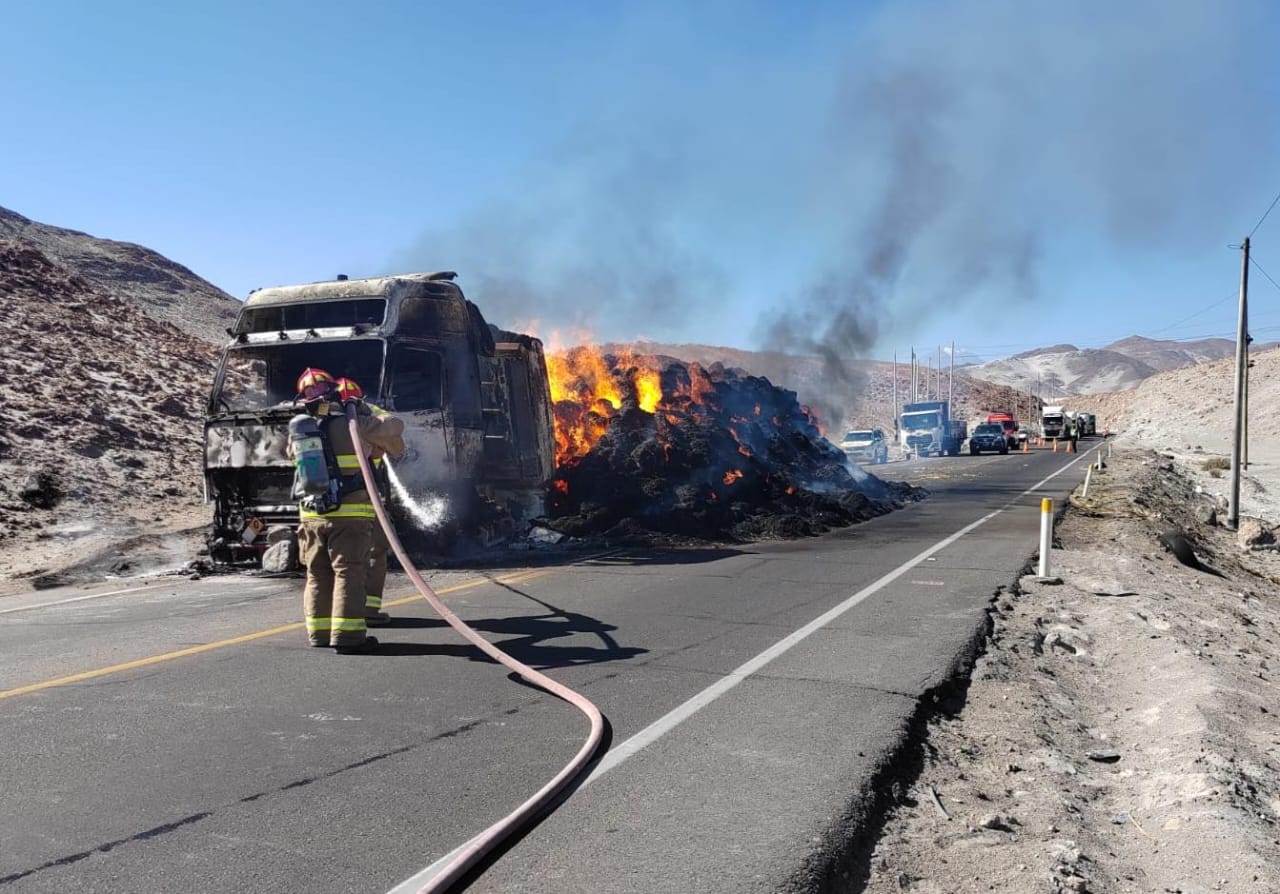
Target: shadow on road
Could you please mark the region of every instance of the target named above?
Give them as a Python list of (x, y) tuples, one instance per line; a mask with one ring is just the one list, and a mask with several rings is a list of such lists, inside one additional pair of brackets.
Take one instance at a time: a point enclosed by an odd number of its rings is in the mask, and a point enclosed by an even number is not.
[[(491, 575), (486, 575), (492, 584), (532, 602), (547, 610), (543, 614), (472, 620), (466, 622), (476, 630), (507, 638), (493, 639), (494, 644), (519, 661), (538, 669), (546, 669), (624, 660), (648, 653), (647, 649), (621, 646), (611, 634), (617, 627), (588, 615), (559, 608)], [(495, 663), (477, 648), (463, 642), (446, 644), (379, 643), (373, 655), (449, 655), (490, 663)], [(438, 628), (447, 626), (443, 620), (436, 618), (393, 618), (388, 628)], [(576, 643), (549, 644), (555, 640), (581, 635), (594, 635), (599, 641), (599, 646)]]

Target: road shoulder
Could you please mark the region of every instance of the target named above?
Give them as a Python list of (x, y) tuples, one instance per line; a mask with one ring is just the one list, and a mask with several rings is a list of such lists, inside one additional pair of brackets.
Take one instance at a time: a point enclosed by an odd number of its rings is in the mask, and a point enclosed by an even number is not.
[[(959, 711), (937, 714), (928, 725), (914, 760), (919, 775), (905, 783), (863, 871), (869, 892), (1191, 891), (1280, 891), (1280, 850), (1274, 830), (1280, 815), (1280, 776), (1275, 759), (1277, 732), (1272, 676), (1280, 621), (1275, 552), (1242, 549), (1234, 533), (1207, 525), (1194, 485), (1162, 456), (1144, 451), (1124, 451), (1092, 483), (1087, 501), (1077, 493), (1057, 529), (1052, 571), (1063, 583), (1046, 584), (1029, 575), (995, 604), (992, 630)], [(1159, 534), (1175, 528), (1185, 535), (1201, 560), (1221, 574), (1184, 567), (1161, 545)]]

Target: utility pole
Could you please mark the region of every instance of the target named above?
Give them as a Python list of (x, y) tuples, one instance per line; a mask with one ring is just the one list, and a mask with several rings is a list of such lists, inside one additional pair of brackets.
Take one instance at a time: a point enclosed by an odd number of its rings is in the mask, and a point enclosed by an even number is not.
[[(1247, 470), (1249, 466), (1248, 449), (1248, 411), (1250, 370), (1253, 365), (1253, 361), (1249, 360), (1246, 355), (1244, 386), (1244, 414), (1242, 434), (1242, 458), (1241, 465), (1243, 470)], [(1247, 337), (1246, 351), (1248, 345), (1252, 341), (1251, 337)]]
[(1227, 527), (1238, 530), (1241, 468), (1243, 435), (1246, 413), (1245, 406), (1248, 353), (1247, 297), (1250, 249), (1250, 241), (1247, 236), (1242, 243), (1242, 262), (1239, 301), (1234, 398), (1235, 418), (1232, 444), (1231, 473)]
[(950, 368), (949, 375), (949, 394), (948, 403), (952, 406), (954, 399), (954, 380), (955, 358), (955, 343), (952, 339), (951, 346)]
[(899, 414), (898, 391), (898, 369), (896, 348), (893, 353), (893, 384), (892, 391), (893, 397), (891, 410), (894, 423), (894, 442), (896, 446), (898, 440), (897, 431)]
[(911, 388), (908, 403), (916, 401), (916, 357), (913, 344), (910, 350), (910, 384)]

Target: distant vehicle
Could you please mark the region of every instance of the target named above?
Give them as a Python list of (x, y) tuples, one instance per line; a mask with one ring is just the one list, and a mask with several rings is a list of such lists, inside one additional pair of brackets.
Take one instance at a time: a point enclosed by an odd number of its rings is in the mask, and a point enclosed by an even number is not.
[(1001, 454), (1008, 454), (1010, 447), (1005, 430), (999, 422), (986, 422), (976, 426), (969, 438), (969, 453), (976, 456), (984, 452), (997, 452)]
[(1041, 424), (1043, 437), (1047, 439), (1054, 439), (1063, 437), (1067, 419), (1066, 414), (1062, 406), (1045, 406), (1042, 411)]
[(931, 455), (939, 456), (944, 455), (955, 456), (960, 453), (962, 443), (967, 438), (967, 425), (964, 421), (951, 419), (949, 401), (925, 401), (907, 404), (903, 408), (900, 427), (901, 444), (906, 452), (920, 456)]
[(853, 461), (880, 464), (886, 463), (888, 456), (888, 446), (883, 431), (879, 429), (848, 430), (839, 445), (849, 459)]
[(1000, 424), (1007, 443), (1010, 448), (1017, 448), (1019, 439), (1019, 427), (1013, 415), (1008, 413), (992, 413), (987, 416), (986, 422)]
[(1083, 412), (1077, 415), (1081, 426), (1080, 436), (1096, 436), (1097, 432), (1096, 425), (1096, 415), (1092, 413), (1087, 413)]

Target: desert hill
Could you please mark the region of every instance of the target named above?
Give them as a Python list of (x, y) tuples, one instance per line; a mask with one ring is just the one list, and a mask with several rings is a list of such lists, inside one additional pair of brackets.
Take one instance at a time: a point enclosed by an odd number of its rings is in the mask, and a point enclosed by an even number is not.
[[(29, 243), (0, 239), (0, 287), (9, 324), (4, 352), (0, 353), (0, 405), (6, 409), (0, 432), (0, 578), (35, 577), (110, 549), (109, 544), (198, 523), (203, 517), (199, 426), (217, 355), (213, 345), (141, 311), (130, 290), (104, 289)], [(187, 301), (198, 306), (207, 296), (199, 290), (191, 295), (176, 292), (170, 307), (179, 311)]]
[[(1187, 341), (1163, 340), (1134, 335), (1114, 342), (1101, 348), (1080, 348), (1071, 344), (1057, 344), (965, 367), (966, 371), (975, 376), (1022, 389), (1036, 390), (1051, 402), (1064, 396), (1126, 390), (1135, 387), (1159, 371), (1181, 368), (1234, 356), (1234, 340), (1214, 338)], [(1255, 346), (1256, 351), (1270, 346)]]
[[(78, 276), (99, 293), (114, 296), (158, 320), (171, 323), (181, 330), (206, 342), (221, 346), (227, 339), (225, 330), (233, 323), (241, 303), (183, 266), (144, 246), (94, 237), (84, 233), (40, 223), (0, 206), (0, 238), (34, 249), (69, 274)], [(0, 282), (0, 295), (5, 284)]]

